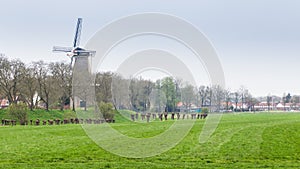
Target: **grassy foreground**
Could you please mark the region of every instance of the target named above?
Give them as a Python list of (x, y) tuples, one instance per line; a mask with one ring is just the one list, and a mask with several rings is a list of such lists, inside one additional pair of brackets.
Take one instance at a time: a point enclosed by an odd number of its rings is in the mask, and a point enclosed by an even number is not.
[[(223, 115), (222, 119), (217, 129), (207, 143), (199, 144), (199, 135), (204, 124), (204, 120), (198, 120), (187, 136), (174, 148), (162, 154), (152, 157), (140, 159), (133, 159), (121, 157), (107, 152), (94, 143), (85, 133), (80, 125), (42, 126), (0, 126), (0, 168), (300, 168), (300, 113), (264, 113), (250, 114), (229, 114)], [(162, 122), (156, 121), (149, 123), (133, 123), (125, 120), (111, 125), (122, 133), (132, 137), (136, 137), (141, 138), (154, 136), (166, 130), (173, 122), (170, 120)]]

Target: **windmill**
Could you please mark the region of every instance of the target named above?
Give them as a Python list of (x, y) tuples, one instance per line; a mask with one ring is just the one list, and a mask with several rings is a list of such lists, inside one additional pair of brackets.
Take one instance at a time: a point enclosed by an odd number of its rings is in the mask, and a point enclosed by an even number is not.
[[(64, 47), (54, 46), (53, 48), (53, 52), (63, 52), (67, 53), (67, 55), (71, 57), (71, 62), (70, 66), (72, 67), (73, 71), (72, 72), (72, 82), (73, 110), (75, 110), (76, 105), (81, 105), (78, 107), (84, 107), (86, 111), (86, 107), (87, 107), (86, 103), (93, 103), (93, 98), (91, 93), (92, 89), (89, 82), (91, 80), (91, 76), (90, 67), (89, 57), (95, 55), (96, 51), (87, 50), (83, 48), (79, 47), (80, 39), (82, 24), (82, 18), (78, 18), (73, 45), (72, 47)], [(73, 68), (72, 64), (75, 57), (75, 62)]]
[(77, 24), (76, 27), (75, 35), (73, 43), (73, 47), (66, 47), (54, 46), (52, 51), (55, 52), (64, 52), (68, 54), (66, 55), (71, 57), (71, 66), (73, 62), (74, 57), (75, 59), (75, 63), (78, 57), (87, 57), (92, 56), (97, 52), (95, 51), (87, 50), (83, 48), (79, 47), (80, 42), (80, 38), (82, 25), (82, 18), (78, 18)]

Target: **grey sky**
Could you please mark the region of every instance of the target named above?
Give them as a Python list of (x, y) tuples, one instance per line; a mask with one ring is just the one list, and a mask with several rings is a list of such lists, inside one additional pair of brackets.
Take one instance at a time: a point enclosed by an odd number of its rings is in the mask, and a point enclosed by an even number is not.
[(231, 0), (223, 1), (219, 0), (191, 1), (158, 0), (146, 1), (118, 1), (114, 0), (106, 1), (83, 1), (69, 0), (65, 1), (55, 0), (48, 1), (32, 0), (23, 1), (15, 0), (2, 0), (0, 14), (1, 21), (0, 28), (0, 52), (11, 58), (18, 58), (27, 63), (38, 60), (52, 61), (69, 60), (64, 54), (53, 54), (51, 50), (53, 45), (70, 46), (73, 40), (76, 18), (84, 17), (81, 41), (82, 46), (102, 27), (112, 21), (124, 16), (145, 12), (160, 12), (174, 15), (183, 18), (196, 26), (207, 36), (216, 48), (224, 70), (227, 86), (234, 90), (243, 85), (256, 95), (276, 94), (280, 96), (286, 91), (292, 94), (300, 94), (300, 80), (299, 76), (300, 50), (300, 10), (300, 1), (294, 0)]

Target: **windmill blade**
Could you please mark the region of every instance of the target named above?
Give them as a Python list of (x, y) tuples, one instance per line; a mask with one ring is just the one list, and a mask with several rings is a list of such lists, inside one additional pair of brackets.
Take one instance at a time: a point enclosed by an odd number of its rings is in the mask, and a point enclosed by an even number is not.
[(95, 56), (96, 52), (96, 51), (89, 50), (85, 50), (91, 55), (89, 56)]
[(87, 50), (75, 50), (74, 53), (78, 54), (76, 55), (87, 56), (94, 56), (96, 52), (97, 51)]
[(74, 40), (73, 45), (74, 48), (79, 46), (80, 40), (81, 31), (82, 25), (82, 18), (78, 18), (76, 29)]
[(70, 47), (66, 47), (54, 46), (52, 50), (54, 52), (72, 52), (72, 48)]

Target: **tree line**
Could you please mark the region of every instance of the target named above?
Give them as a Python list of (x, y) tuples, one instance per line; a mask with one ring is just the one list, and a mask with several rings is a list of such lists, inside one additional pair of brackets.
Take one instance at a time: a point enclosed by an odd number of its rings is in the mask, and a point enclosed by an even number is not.
[[(112, 103), (116, 109), (130, 109), (136, 111), (150, 111), (161, 112), (190, 111), (192, 105), (199, 107), (209, 107), (211, 111), (219, 111), (232, 109), (228, 103), (235, 102), (237, 108), (237, 103), (246, 103), (252, 107), (257, 101), (249, 92), (246, 88), (242, 87), (237, 91), (232, 91), (229, 89), (225, 89), (218, 85), (208, 86), (194, 86), (180, 79), (175, 79), (171, 77), (166, 77), (155, 82), (141, 78), (125, 79), (120, 75), (110, 72), (97, 72), (94, 83), (95, 89), (95, 94), (97, 102)], [(58, 108), (63, 110), (67, 104), (74, 109), (74, 105), (70, 105), (72, 97), (72, 68), (68, 63), (62, 62), (52, 62), (48, 63), (41, 61), (26, 64), (17, 59), (9, 59), (1, 55), (0, 60), (0, 94), (1, 98), (7, 98), (10, 103), (25, 102), (31, 110), (42, 104), (46, 110), (53, 108)], [(181, 102), (181, 107), (177, 104)]]
[(104, 102), (111, 101), (114, 105), (116, 109), (128, 109), (136, 111), (145, 112), (145, 111), (160, 112), (164, 111), (168, 112), (191, 111), (192, 106), (195, 107), (208, 107), (212, 111), (221, 111), (236, 110), (231, 103), (235, 102), (235, 107), (238, 107), (238, 104), (247, 105), (247, 107), (241, 107), (242, 111), (251, 109), (254, 110), (254, 105), (258, 102), (245, 87), (241, 87), (238, 91), (232, 91), (229, 89), (225, 89), (218, 85), (206, 86), (204, 85), (196, 86), (182, 80), (170, 77), (165, 77), (154, 82), (150, 80), (146, 80), (140, 77), (129, 79), (125, 79), (121, 76), (110, 72), (98, 73), (96, 79), (96, 94), (97, 100), (100, 100)]
[(0, 78), (0, 97), (8, 99), (10, 103), (16, 103), (21, 101), (27, 104), (32, 111), (41, 101), (46, 110), (53, 107), (60, 107), (61, 110), (63, 110), (65, 105), (70, 102), (71, 91), (72, 73), (70, 65), (66, 63), (62, 62), (56, 62), (46, 63), (42, 61), (34, 62), (26, 64), (19, 60), (15, 59), (10, 60), (7, 58), (2, 56), (0, 59)]

